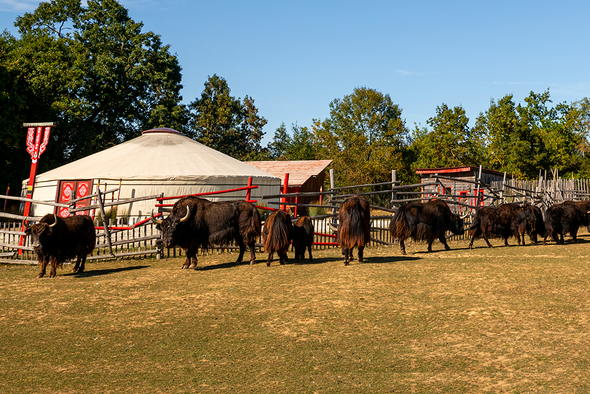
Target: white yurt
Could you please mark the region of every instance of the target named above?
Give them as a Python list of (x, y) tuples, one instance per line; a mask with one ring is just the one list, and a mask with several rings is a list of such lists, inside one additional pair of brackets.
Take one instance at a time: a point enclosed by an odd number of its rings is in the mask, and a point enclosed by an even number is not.
[[(107, 202), (115, 200), (121, 201), (145, 196), (162, 195), (169, 197), (247, 187), (249, 177), (258, 188), (252, 190), (250, 199), (260, 202), (263, 195), (276, 195), (280, 193), (281, 179), (206, 146), (187, 137), (175, 130), (166, 128), (160, 128), (145, 131), (139, 137), (36, 176), (33, 197), (36, 201), (57, 202), (95, 193), (98, 187), (101, 191), (118, 189), (106, 195)], [(154, 200), (132, 202), (119, 206), (116, 216), (125, 217), (145, 216), (157, 211)], [(246, 199), (246, 190), (217, 194), (204, 197), (213, 200), (225, 200)], [(33, 204), (31, 216), (41, 216), (55, 211), (53, 206)], [(23, 195), (25, 195), (28, 183), (28, 178), (23, 183)]]

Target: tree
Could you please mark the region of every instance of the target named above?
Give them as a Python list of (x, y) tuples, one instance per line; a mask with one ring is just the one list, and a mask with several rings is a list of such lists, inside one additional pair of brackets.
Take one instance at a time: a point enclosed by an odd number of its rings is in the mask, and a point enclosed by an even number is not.
[(540, 169), (558, 169), (560, 173), (573, 172), (577, 170), (580, 164), (580, 153), (579, 148), (585, 139), (584, 133), (575, 127), (581, 113), (568, 104), (561, 103), (552, 108), (548, 107), (548, 103), (551, 103), (549, 90), (539, 94), (531, 92), (525, 100), (526, 106), (518, 106), (520, 117), (529, 129), (529, 141), (532, 160), (527, 160), (529, 166), (524, 168), (525, 176), (529, 178), (535, 177)]
[(489, 109), (478, 117), (475, 128), (486, 140), (486, 165), (493, 169), (510, 173), (520, 178), (533, 178), (537, 176), (540, 169), (557, 169), (562, 173), (579, 173), (585, 161), (583, 154), (588, 133), (589, 106), (586, 99), (570, 105), (561, 103), (553, 107), (548, 106), (551, 102), (549, 90), (539, 94), (532, 92), (525, 99), (525, 105), (515, 105), (510, 94), (495, 103), (492, 99)]
[(254, 100), (247, 95), (243, 101), (230, 95), (231, 91), (225, 79), (214, 74), (208, 78), (200, 98), (192, 102), (189, 107), (191, 114), (191, 120), (189, 132), (193, 138), (207, 146), (240, 160), (251, 160), (264, 153), (260, 142), (265, 133), (261, 130), (268, 121), (258, 115), (258, 110), (254, 105)]
[(41, 3), (35, 11), (17, 18), (16, 25), (21, 36), (9, 55), (13, 61), (10, 69), (24, 79), (36, 100), (44, 104), (35, 118), (27, 121), (56, 121), (44, 162), (53, 167), (84, 156), (136, 136), (144, 129), (160, 126), (182, 129), (185, 117), (185, 108), (180, 104), (181, 70), (176, 57), (169, 53), (169, 47), (162, 44), (159, 36), (151, 32), (142, 32), (143, 25), (132, 20), (125, 9), (116, 0), (88, 0), (85, 7), (79, 0), (54, 0)]
[(497, 102), (491, 100), (490, 107), (485, 113), (481, 113), (477, 119), (474, 129), (483, 138), (485, 147), (484, 157), (481, 164), (487, 168), (510, 173), (518, 177), (523, 177), (525, 172), (523, 165), (526, 160), (531, 155), (530, 144), (526, 142), (529, 138), (529, 129), (521, 119), (512, 95), (507, 95)]
[(287, 131), (283, 122), (280, 127), (276, 129), (272, 142), (269, 143), (268, 148), (272, 159), (277, 160), (312, 160), (317, 159), (317, 142), (314, 133), (306, 127), (301, 127), (296, 124), (292, 124), (292, 138)]
[(436, 116), (428, 119), (427, 124), (431, 126), (431, 130), (416, 127), (414, 134), (413, 149), (417, 156), (415, 167), (433, 168), (455, 166), (479, 165), (482, 153), (482, 142), (480, 136), (475, 130), (471, 130), (468, 125), (468, 119), (463, 108), (459, 106), (451, 109), (444, 103), (436, 109)]
[(396, 168), (400, 174), (408, 175), (409, 167), (405, 160), (404, 151), (407, 146), (407, 131), (404, 121), (401, 116), (402, 111), (399, 106), (393, 103), (389, 95), (381, 93), (373, 89), (364, 87), (354, 89), (353, 93), (341, 99), (336, 99), (330, 103), (330, 116), (312, 129), (318, 142), (318, 156), (332, 158), (337, 184), (346, 185), (377, 183), (391, 180), (391, 171)]
[(287, 160), (287, 151), (291, 145), (292, 141), (290, 136), (287, 131), (286, 127), (283, 122), (280, 127), (276, 129), (274, 134), (273, 139), (268, 145), (268, 150), (270, 154), (270, 158), (274, 160)]
[(14, 61), (9, 55), (16, 44), (16, 39), (7, 33), (0, 34), (0, 169), (0, 194), (4, 194), (10, 184), (12, 191), (11, 195), (20, 193), (21, 181), (28, 176), (30, 165), (30, 158), (26, 150), (26, 132), (22, 124), (44, 112), (44, 103), (37, 101), (25, 79), (14, 67)]

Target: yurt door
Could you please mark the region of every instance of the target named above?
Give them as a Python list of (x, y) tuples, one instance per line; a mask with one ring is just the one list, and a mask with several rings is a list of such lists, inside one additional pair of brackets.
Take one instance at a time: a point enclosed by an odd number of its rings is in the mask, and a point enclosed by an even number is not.
[[(93, 180), (69, 180), (65, 181), (59, 181), (58, 188), (58, 194), (56, 200), (59, 203), (64, 203), (76, 199), (82, 199), (77, 201), (75, 205), (76, 208), (88, 206), (90, 205), (90, 198), (85, 199), (83, 198), (91, 194), (93, 184)], [(59, 207), (56, 212), (59, 216), (64, 217), (70, 216), (69, 209)], [(79, 215), (88, 214), (89, 211), (79, 211), (74, 214)]]

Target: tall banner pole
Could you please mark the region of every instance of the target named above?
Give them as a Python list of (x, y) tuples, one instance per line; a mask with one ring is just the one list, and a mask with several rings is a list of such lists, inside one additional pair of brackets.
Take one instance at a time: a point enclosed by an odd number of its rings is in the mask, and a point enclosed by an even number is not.
[[(54, 124), (53, 122), (47, 122), (45, 123), (24, 123), (23, 126), (27, 128), (27, 138), (26, 143), (27, 147), (27, 151), (30, 155), (32, 160), (26, 197), (28, 199), (32, 199), (39, 158), (46, 148), (49, 141), (50, 131)], [(23, 217), (25, 216), (22, 227), (23, 232), (27, 221), (26, 217), (30, 215), (31, 202), (26, 200)], [(19, 245), (23, 246), (23, 237), (21, 235)], [(22, 253), (22, 249), (19, 249), (19, 254)]]
[[(49, 139), (51, 127), (55, 125), (52, 121), (48, 123), (27, 123), (23, 124), (23, 127), (27, 127), (27, 152), (30, 154), (32, 162), (30, 172), (26, 198), (30, 199), (32, 198), (36, 175), (38, 166), (38, 162), (41, 155), (46, 149)], [(24, 216), (28, 216), (30, 212), (31, 202), (27, 200), (25, 207)]]

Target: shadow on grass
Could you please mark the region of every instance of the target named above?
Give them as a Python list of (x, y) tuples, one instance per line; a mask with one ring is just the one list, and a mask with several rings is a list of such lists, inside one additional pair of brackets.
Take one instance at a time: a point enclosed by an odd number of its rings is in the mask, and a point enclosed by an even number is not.
[[(199, 267), (198, 264), (195, 270), (196, 271), (205, 271), (217, 269), (224, 269), (231, 268), (235, 267), (239, 265), (249, 265), (249, 261), (246, 262), (239, 263), (233, 262), (229, 262), (215, 265), (211, 265)], [(259, 261), (258, 260), (255, 264), (259, 263)]]
[(87, 271), (80, 273), (69, 273), (63, 276), (72, 276), (84, 278), (85, 277), (92, 277), (113, 274), (121, 272), (136, 270), (148, 268), (151, 266), (146, 265), (144, 266), (136, 266), (117, 268), (112, 269), (94, 270)]
[(365, 258), (362, 264), (385, 264), (400, 263), (420, 260), (422, 259), (418, 257), (406, 256), (395, 255), (393, 256), (387, 256), (373, 257)]

